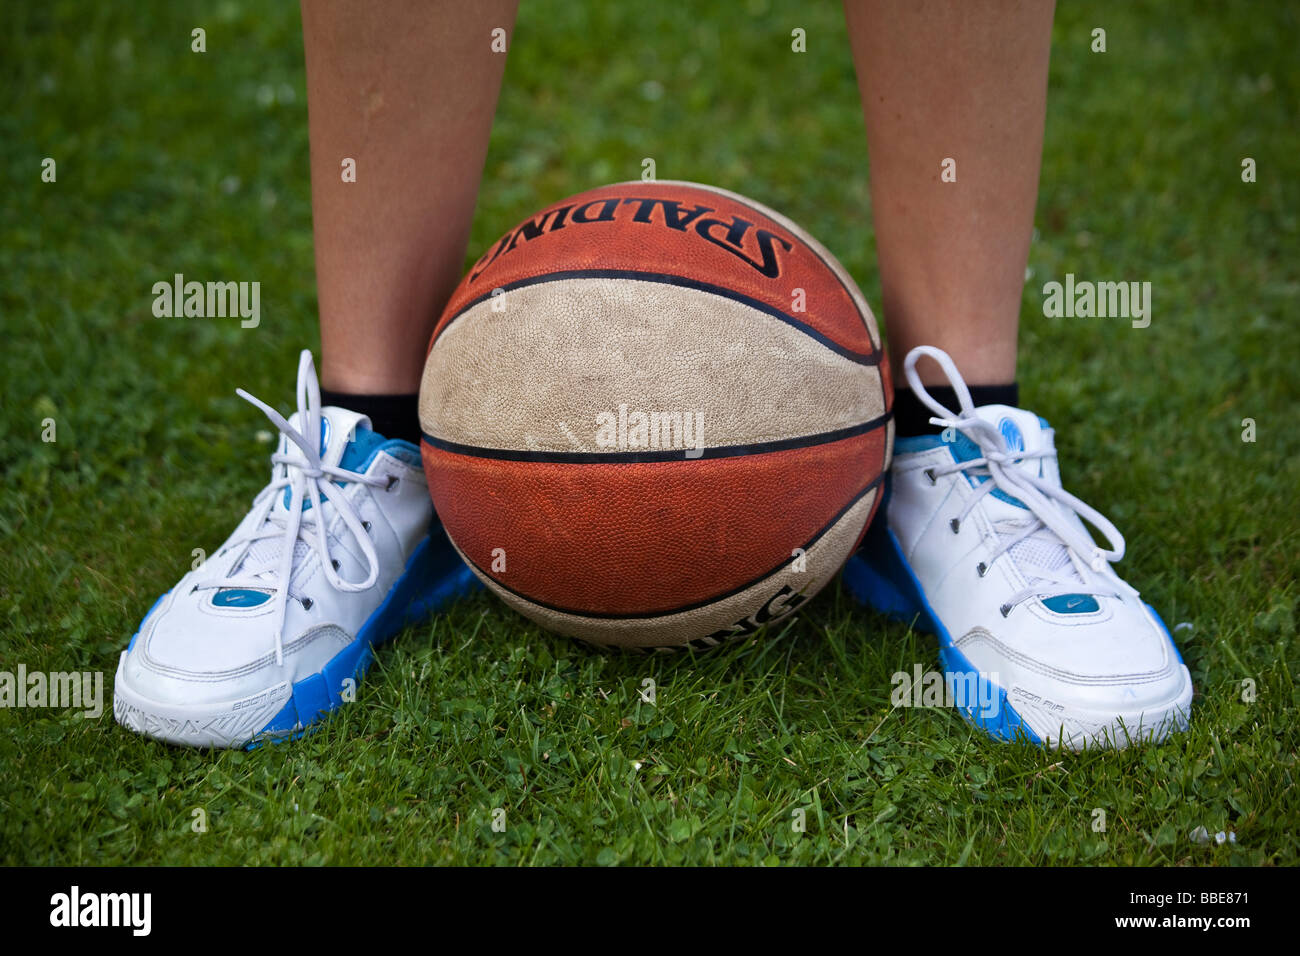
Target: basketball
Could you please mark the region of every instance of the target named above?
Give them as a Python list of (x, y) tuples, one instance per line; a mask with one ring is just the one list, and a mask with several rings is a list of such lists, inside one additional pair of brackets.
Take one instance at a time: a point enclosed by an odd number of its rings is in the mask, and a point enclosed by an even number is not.
[(423, 462), (435, 507), (450, 540), (472, 571), (509, 606), (548, 629), (606, 647), (703, 647), (754, 633), (794, 613), (831, 580), (859, 543), (879, 501), (892, 447), (892, 388), (874, 316), (848, 273), (822, 245), (788, 218), (737, 194), (691, 182), (637, 181), (606, 186), (554, 203), (505, 234), (484, 253), (456, 288), (431, 338), (420, 393)]

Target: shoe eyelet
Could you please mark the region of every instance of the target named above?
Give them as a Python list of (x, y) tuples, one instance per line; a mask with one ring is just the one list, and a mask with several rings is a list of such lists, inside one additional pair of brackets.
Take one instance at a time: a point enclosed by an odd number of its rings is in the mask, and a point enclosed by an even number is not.
[(393, 475), (389, 475), (385, 491), (390, 492), (394, 490), (400, 483), (400, 477)]
[(1005, 604), (1000, 607), (1001, 614), (1004, 618), (1008, 617), (1011, 607)]
[(368, 521), (362, 521), (362, 526), (365, 531), (369, 532), (371, 529), (371, 523)]
[(929, 480), (932, 486), (937, 484), (937, 479), (933, 468), (926, 468), (923, 473)]
[(314, 603), (314, 601), (310, 598), (302, 598), (301, 603), (304, 610), (310, 610)]
[(340, 567), (340, 562), (335, 559), (331, 559), (331, 563), (332, 567), (335, 571), (338, 571)]
[(950, 527), (954, 534), (959, 533), (960, 528), (960, 524), (959, 519), (953, 518), (950, 522)]
[(988, 568), (985, 562), (980, 562), (977, 566), (977, 571), (979, 576), (983, 577), (986, 575)]

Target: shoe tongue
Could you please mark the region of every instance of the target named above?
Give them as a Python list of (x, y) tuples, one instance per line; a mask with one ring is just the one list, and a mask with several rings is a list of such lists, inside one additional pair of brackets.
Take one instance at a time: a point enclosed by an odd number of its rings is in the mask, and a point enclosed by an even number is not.
[[(1035, 477), (1055, 480), (1056, 472), (1054, 448), (1045, 422), (1031, 412), (1005, 405), (988, 405), (975, 409), (975, 415), (991, 424), (1000, 434), (1002, 443), (997, 450), (1034, 452), (1045, 449), (1053, 452), (1046, 458), (1028, 458), (1005, 464), (1004, 467), (1018, 469)], [(995, 518), (1021, 518), (1027, 509), (1020, 501), (1000, 489), (994, 489), (987, 504)], [(968, 435), (959, 433), (951, 448), (955, 460), (962, 461), (983, 457), (983, 452)], [(989, 479), (978, 476), (970, 476), (977, 484)]]
[[(360, 445), (373, 443), (379, 437), (369, 430), (371, 423), (367, 416), (338, 407), (329, 406), (322, 408), (319, 446), (322, 465), (351, 468), (358, 464), (356, 460), (363, 450)], [(276, 560), (283, 544), (277, 537), (257, 541), (231, 573), (238, 573), (251, 566), (260, 566)], [(290, 461), (306, 465), (306, 457), (297, 444), (282, 433), (278, 449), (279, 453), (289, 457)], [(287, 514), (291, 501), (290, 488), (285, 488), (277, 497), (270, 514), (280, 516)], [(294, 563), (295, 567), (306, 554), (307, 546), (300, 538), (295, 543)], [(301, 412), (295, 412), (289, 419), (289, 425), (304, 433), (304, 417)], [(288, 466), (284, 464), (275, 464), (276, 477), (283, 477)], [(310, 498), (304, 495), (304, 517), (310, 517)], [(268, 581), (275, 576), (269, 571), (264, 574)], [(326, 501), (330, 492), (323, 490)], [(359, 436), (363, 442), (355, 441)]]
[[(1033, 412), (1005, 405), (988, 405), (975, 408), (975, 415), (998, 429), (1007, 452), (1049, 450), (1047, 456), (1016, 461), (1008, 466), (1059, 486), (1060, 482), (1054, 446), (1048, 424)], [(1035, 571), (1048, 571), (1084, 583), (1071, 564), (1067, 548), (1055, 533), (1044, 527), (1012, 546), (1008, 554), (1018, 565), (1031, 585), (1045, 579)], [(1028, 508), (1019, 500), (996, 487), (984, 500), (984, 509), (1001, 533), (1015, 533), (1016, 526), (1033, 518)], [(979, 457), (979, 450), (963, 434), (961, 447), (954, 446), (953, 455), (960, 460)], [(1095, 603), (1088, 599), (1090, 609), (1095, 609)], [(990, 479), (974, 476), (976, 482)]]
[[(999, 431), (1009, 451), (1038, 451), (1050, 445), (1046, 431), (1046, 423), (1035, 414), (1026, 410), (1004, 405), (986, 405), (975, 409), (975, 415), (993, 425)], [(1027, 462), (1022, 462), (1017, 467), (1024, 467)]]
[[(356, 464), (359, 436), (366, 438), (377, 437), (369, 429), (371, 422), (367, 416), (338, 407), (328, 406), (322, 409), (319, 447), (322, 466), (350, 468)], [(282, 434), (280, 438), (279, 453), (288, 457), (291, 462), (307, 465), (306, 457), (297, 444)], [(288, 511), (291, 499), (290, 489), (286, 488), (278, 498), (272, 512), (282, 514)], [(289, 420), (290, 425), (305, 435), (304, 415), (296, 411)], [(282, 477), (287, 473), (288, 465), (276, 465), (277, 477)], [(304, 494), (304, 508), (310, 508), (310, 497)]]
[[(357, 429), (369, 429), (371, 425), (370, 419), (364, 415), (334, 406), (322, 408), (318, 449), (322, 465), (338, 466), (343, 459), (349, 444), (355, 440)], [(306, 458), (298, 445), (282, 434), (280, 438), (280, 454), (289, 456), (292, 461), (306, 465)], [(306, 432), (305, 419), (302, 412), (296, 412), (288, 419), (291, 426), (310, 439)]]

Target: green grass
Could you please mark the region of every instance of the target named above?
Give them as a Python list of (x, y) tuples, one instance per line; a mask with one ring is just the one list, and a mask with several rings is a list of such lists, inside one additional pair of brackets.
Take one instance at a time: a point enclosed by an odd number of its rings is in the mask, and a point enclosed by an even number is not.
[[(891, 709), (890, 674), (938, 662), (932, 640), (858, 608), (835, 586), (783, 630), (699, 656), (606, 656), (543, 632), (482, 595), (382, 650), (358, 700), (306, 740), (247, 753), (193, 753), (142, 740), (113, 723), (60, 711), (0, 710), (0, 863), (644, 863), (1297, 864), (1297, 554), (1300, 162), (1294, 4), (1063, 4), (1057, 15), (1041, 198), (1023, 314), (1021, 378), (1025, 401), (1058, 427), (1067, 487), (1114, 519), (1131, 543), (1121, 571), (1174, 627), (1197, 688), (1191, 731), (1160, 746), (1074, 756), (988, 742), (951, 711)], [(288, 407), (297, 349), (316, 345), (304, 88), (297, 5), (168, 3), (138, 6), (53, 0), (12, 9), (0, 40), (1, 308), (5, 346), (0, 358), (0, 669), (112, 671), (146, 608), (191, 564), (191, 550), (220, 543), (266, 478), (261, 416), (233, 396), (236, 385)], [(655, 157), (659, 177), (707, 180), (774, 205), (824, 239), (878, 304), (863, 128), (841, 16), (836, 5), (699, 3), (670, 15), (664, 5), (528, 2), (520, 15), (469, 255), (542, 204), (606, 181), (639, 177), (642, 157)], [(263, 324), (153, 318), (150, 286), (174, 273), (261, 281)], [(1145, 331), (1118, 320), (1043, 318), (1041, 284), (1065, 275), (1153, 281), (1156, 315)], [(1196, 846), (1188, 832), (1235, 830), (1237, 844)], [(808, 29), (809, 55), (789, 53), (791, 27)], [(208, 54), (189, 53), (189, 30), (207, 28)], [(1091, 28), (1107, 27), (1109, 53), (1089, 52)], [(58, 160), (58, 184), (38, 181), (44, 156)], [(1240, 182), (1241, 157), (1258, 160), (1259, 182)], [(40, 441), (43, 418), (57, 419), (57, 443)], [(656, 704), (639, 701), (644, 678), (657, 682)], [(1245, 417), (1257, 421), (1257, 442), (1240, 441)], [(506, 810), (505, 832), (491, 829), (493, 809)], [(206, 812), (207, 833), (193, 832), (194, 810)]]

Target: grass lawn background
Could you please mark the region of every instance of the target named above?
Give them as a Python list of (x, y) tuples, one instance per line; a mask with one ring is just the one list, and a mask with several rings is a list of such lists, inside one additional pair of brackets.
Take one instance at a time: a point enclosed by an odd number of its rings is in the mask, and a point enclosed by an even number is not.
[[(358, 699), (304, 741), (250, 752), (196, 753), (142, 740), (113, 722), (109, 700), (118, 656), (146, 610), (190, 566), (192, 549), (219, 545), (266, 480), (265, 419), (233, 394), (238, 385), (289, 411), (298, 349), (317, 346), (303, 62), (297, 5), (243, 2), (121, 4), (57, 1), (17, 5), (0, 40), (0, 211), (0, 470), (0, 670), (103, 671), (106, 712), (98, 721), (55, 710), (0, 710), (0, 863), (902, 863), (1296, 864), (1298, 853), (1296, 632), (1299, 505), (1300, 185), (1295, 4), (1064, 3), (1057, 11), (1042, 184), (1022, 321), (1021, 394), (1057, 428), (1066, 487), (1113, 519), (1130, 542), (1120, 569), (1173, 628), (1197, 687), (1191, 731), (1157, 747), (1075, 756), (989, 742), (948, 709), (892, 709), (890, 674), (938, 666), (933, 640), (857, 607), (834, 585), (780, 632), (697, 656), (606, 656), (539, 630), (486, 595), (470, 599), (379, 653)], [(865, 140), (842, 16), (836, 4), (702, 3), (663, 5), (528, 0), (519, 16), (468, 259), (543, 203), (609, 181), (636, 178), (650, 155), (660, 178), (698, 179), (750, 195), (792, 216), (835, 251), (878, 305)], [(1082, 279), (1152, 281), (1154, 321), (1141, 331), (1118, 319), (1044, 319), (1041, 284), (1070, 272)], [(263, 321), (153, 318), (151, 285), (180, 271), (186, 278), (261, 281)], [(1200, 846), (1188, 838), (1194, 827), (1236, 831), (1236, 844)], [(808, 54), (789, 52), (792, 28), (807, 30)], [(207, 29), (207, 54), (189, 52), (193, 27)], [(57, 159), (58, 183), (39, 181), (45, 156)], [(1245, 156), (1258, 161), (1258, 183), (1240, 181)], [(1096, 26), (1106, 28), (1108, 53), (1090, 52)], [(644, 678), (657, 682), (656, 705), (639, 701)], [(57, 419), (57, 443), (40, 441), (44, 418)], [(1242, 442), (1242, 418), (1256, 420), (1257, 442)], [(493, 808), (506, 810), (506, 831), (491, 830)]]

